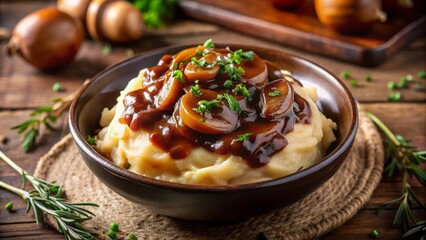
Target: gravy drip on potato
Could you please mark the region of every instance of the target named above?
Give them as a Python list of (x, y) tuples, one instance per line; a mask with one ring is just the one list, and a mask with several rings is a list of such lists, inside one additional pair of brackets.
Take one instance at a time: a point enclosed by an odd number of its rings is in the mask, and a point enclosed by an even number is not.
[(128, 93), (123, 100), (125, 109), (120, 119), (120, 123), (127, 124), (132, 131), (144, 130), (150, 133), (150, 141), (154, 144), (170, 154), (173, 159), (182, 159), (190, 153), (192, 147), (202, 146), (211, 151), (220, 154), (230, 154), (241, 156), (253, 168), (260, 167), (268, 163), (272, 155), (284, 148), (288, 143), (284, 135), (293, 130), (295, 123), (309, 124), (311, 120), (311, 110), (308, 102), (294, 91), (293, 84), (302, 85), (296, 81), (290, 81), (280, 74), (277, 67), (269, 62), (265, 63), (262, 59), (251, 51), (210, 48), (205, 46), (200, 46), (186, 49), (173, 56), (164, 55), (157, 65), (146, 69), (141, 89)]

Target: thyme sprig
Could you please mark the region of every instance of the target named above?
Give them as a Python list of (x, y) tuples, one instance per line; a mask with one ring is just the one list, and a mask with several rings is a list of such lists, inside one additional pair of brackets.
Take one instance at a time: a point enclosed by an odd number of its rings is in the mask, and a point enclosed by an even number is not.
[[(419, 167), (419, 164), (426, 163), (426, 151), (417, 151), (415, 146), (410, 145), (410, 140), (405, 139), (401, 136), (393, 133), (381, 120), (371, 113), (367, 113), (367, 115), (378, 127), (386, 136), (388, 140), (384, 142), (385, 152), (385, 158), (389, 160), (384, 172), (390, 177), (394, 176), (397, 172), (401, 172), (403, 179), (402, 178), (403, 183), (401, 196), (383, 204), (379, 211), (389, 206), (399, 204), (396, 214), (393, 221), (393, 226), (395, 226), (398, 222), (405, 233), (410, 227), (410, 223), (416, 223), (411, 210), (414, 204), (417, 203), (422, 209), (426, 209), (426, 208), (420, 201), (413, 190), (409, 180), (413, 176), (418, 179), (420, 183), (424, 186), (426, 185), (426, 171)], [(418, 229), (425, 231), (422, 227)]]
[[(49, 131), (56, 131), (55, 127), (53, 126), (61, 116), (65, 112), (67, 111), (76, 93), (73, 93), (69, 95), (62, 98), (56, 98), (52, 99), (53, 105), (49, 106), (42, 106), (37, 108), (30, 113), (30, 119), (12, 127), (11, 129), (16, 130), (20, 134), (24, 136), (21, 146), (24, 151), (28, 152), (34, 149), (42, 126), (46, 127)], [(88, 82), (87, 80), (84, 84)]]
[[(94, 239), (93, 233), (86, 230), (81, 224), (83, 222), (90, 219), (95, 216), (92, 212), (82, 207), (93, 206), (98, 207), (98, 205), (93, 203), (68, 203), (61, 197), (63, 193), (63, 186), (59, 184), (34, 177), (20, 167), (2, 152), (0, 150), (0, 158), (20, 174), (22, 178), (22, 189), (17, 188), (2, 181), (0, 181), (0, 187), (5, 189), (21, 197), (27, 204), (26, 212), (32, 209), (34, 213), (37, 224), (41, 224), (44, 222), (44, 218), (43, 214), (50, 216), (56, 221), (58, 232), (63, 233), (66, 239)], [(29, 191), (24, 190), (27, 181), (33, 185), (34, 189)]]

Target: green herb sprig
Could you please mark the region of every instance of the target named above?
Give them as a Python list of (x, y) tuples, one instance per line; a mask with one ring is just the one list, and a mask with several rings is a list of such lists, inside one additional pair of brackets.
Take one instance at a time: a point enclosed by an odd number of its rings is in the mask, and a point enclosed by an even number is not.
[(143, 13), (143, 17), (146, 25), (150, 28), (159, 28), (165, 26), (165, 20), (172, 19), (174, 15), (178, 0), (130, 0), (136, 8)]
[[(28, 152), (34, 149), (42, 126), (46, 127), (48, 130), (55, 131), (55, 127), (53, 126), (61, 116), (65, 112), (67, 111), (76, 93), (73, 93), (69, 95), (62, 98), (56, 98), (52, 99), (53, 105), (49, 106), (42, 106), (37, 108), (30, 113), (30, 119), (11, 127), (12, 130), (16, 130), (20, 134), (24, 136), (21, 146), (24, 151)], [(87, 80), (84, 84), (88, 82)]]
[(243, 134), (242, 134), (238, 136), (235, 138), (234, 137), (234, 141), (242, 141), (250, 139), (248, 138), (253, 134), (251, 133), (245, 133)]
[(389, 161), (385, 169), (385, 173), (390, 177), (394, 176), (398, 172), (402, 173), (403, 180), (402, 193), (400, 197), (383, 204), (379, 211), (380, 211), (389, 206), (398, 204), (399, 206), (393, 221), (393, 226), (399, 223), (404, 231), (408, 230), (411, 222), (416, 223), (411, 210), (411, 209), (416, 202), (422, 209), (426, 210), (426, 208), (420, 201), (413, 190), (408, 180), (413, 176), (418, 179), (420, 183), (424, 186), (426, 185), (426, 171), (420, 168), (418, 164), (426, 163), (426, 151), (417, 151), (416, 147), (410, 145), (410, 140), (406, 140), (401, 136), (393, 133), (381, 120), (371, 113), (367, 113), (367, 115), (378, 127), (386, 136), (388, 140), (384, 142), (385, 152), (385, 156)]
[[(63, 233), (66, 240), (77, 239), (94, 239), (93, 233), (86, 230), (81, 224), (83, 222), (90, 219), (95, 216), (92, 212), (82, 207), (92, 206), (97, 207), (99, 206), (93, 203), (72, 203), (66, 202), (64, 198), (61, 197), (63, 193), (63, 186), (56, 183), (47, 181), (34, 177), (20, 167), (2, 152), (0, 150), (0, 158), (20, 174), (22, 178), (22, 189), (17, 188), (2, 181), (0, 181), (0, 187), (5, 189), (21, 197), (26, 202), (27, 206), (26, 211), (33, 210), (37, 224), (41, 224), (44, 222), (44, 218), (43, 214), (50, 216), (56, 221), (58, 232)], [(33, 185), (34, 189), (29, 191), (24, 190), (27, 181)]]

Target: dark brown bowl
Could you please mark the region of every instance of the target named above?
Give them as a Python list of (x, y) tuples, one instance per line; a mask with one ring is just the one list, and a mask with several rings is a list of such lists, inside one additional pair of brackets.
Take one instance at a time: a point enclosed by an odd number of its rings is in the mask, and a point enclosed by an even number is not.
[(316, 165), (288, 176), (262, 182), (233, 186), (204, 186), (180, 184), (158, 180), (133, 173), (117, 166), (96, 152), (86, 141), (87, 135), (93, 135), (96, 129), (100, 128), (98, 124), (102, 109), (114, 105), (119, 92), (127, 85), (128, 81), (138, 75), (139, 71), (144, 68), (155, 65), (164, 54), (172, 54), (191, 46), (179, 46), (160, 49), (147, 52), (110, 67), (97, 74), (91, 81), (80, 89), (71, 106), (69, 118), (71, 133), (87, 165), (96, 176), (111, 189), (127, 199), (140, 204), (153, 212), (182, 219), (209, 221), (224, 221), (245, 219), (287, 206), (299, 200), (316, 189), (331, 177), (339, 168), (349, 153), (356, 134), (358, 123), (358, 115), (356, 103), (349, 90), (333, 75), (315, 64), (301, 58), (279, 51), (257, 47), (233, 45), (226, 45), (234, 49), (252, 50), (263, 58), (275, 63), (282, 68), (291, 71), (294, 77), (299, 80), (306, 86), (318, 88), (319, 101), (317, 103), (327, 117), (331, 118), (337, 123), (338, 128), (336, 132), (337, 140), (326, 157)]

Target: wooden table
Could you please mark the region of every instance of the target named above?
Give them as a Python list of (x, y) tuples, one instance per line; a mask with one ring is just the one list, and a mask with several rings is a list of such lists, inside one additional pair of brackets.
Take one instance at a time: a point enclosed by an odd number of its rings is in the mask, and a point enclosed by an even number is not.
[[(151, 31), (139, 42), (128, 46), (114, 46), (111, 54), (105, 56), (102, 52), (103, 44), (86, 40), (74, 62), (62, 70), (52, 73), (45, 73), (38, 71), (19, 58), (8, 58), (5, 53), (5, 43), (0, 43), (0, 134), (10, 139), (7, 143), (0, 143), (0, 149), (8, 155), (29, 172), (33, 172), (40, 156), (46, 153), (67, 131), (66, 121), (61, 120), (59, 128), (64, 130), (51, 133), (40, 137), (37, 148), (32, 153), (24, 153), (20, 147), (21, 137), (9, 127), (27, 119), (32, 108), (50, 104), (50, 98), (64, 96), (78, 89), (84, 80), (91, 77), (104, 68), (127, 58), (126, 51), (129, 47), (137, 53), (156, 48), (179, 44), (199, 44), (212, 37), (215, 42), (240, 43), (263, 46), (293, 53), (315, 62), (337, 75), (344, 70), (350, 71), (354, 79), (359, 80), (360, 86), (352, 87), (349, 80), (344, 80), (363, 107), (378, 116), (394, 131), (409, 139), (420, 149), (426, 149), (426, 93), (414, 90), (415, 83), (410, 83), (408, 88), (400, 91), (403, 95), (402, 101), (394, 103), (386, 101), (390, 91), (387, 87), (388, 81), (397, 81), (406, 74), (412, 74), (416, 78), (415, 82), (426, 85), (426, 80), (417, 80), (417, 72), (426, 70), (426, 42), (424, 38), (415, 42), (396, 55), (389, 61), (376, 68), (365, 68), (285, 47), (278, 44), (241, 34), (216, 26), (183, 18), (167, 29)], [(381, 239), (401, 239), (400, 229), (390, 227), (396, 211), (394, 207), (376, 216), (376, 208), (383, 203), (399, 196), (401, 187), (401, 176), (390, 179), (384, 176), (371, 199), (355, 217), (336, 230), (326, 235), (321, 239), (366, 239), (371, 229), (377, 229)], [(0, 238), (17, 239), (63, 239), (53, 228), (36, 224), (32, 213), (25, 214), (25, 203), (16, 196), (0, 188)], [(20, 1), (0, 2), (0, 26), (11, 29), (22, 16), (36, 9), (55, 4), (51, 1)], [(21, 184), (20, 176), (0, 160), (0, 180), (17, 186)], [(426, 191), (418, 182), (413, 181), (414, 189), (422, 201), (426, 203)], [(67, 91), (62, 93), (52, 92), (52, 85), (58, 81)], [(15, 212), (9, 213), (2, 207), (9, 201), (14, 203)], [(413, 214), (424, 219), (425, 213), (416, 208)], [(364, 81), (365, 74), (370, 74), (374, 79), (370, 82)]]

